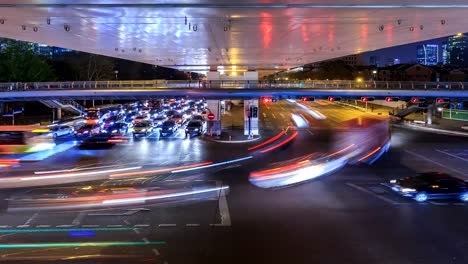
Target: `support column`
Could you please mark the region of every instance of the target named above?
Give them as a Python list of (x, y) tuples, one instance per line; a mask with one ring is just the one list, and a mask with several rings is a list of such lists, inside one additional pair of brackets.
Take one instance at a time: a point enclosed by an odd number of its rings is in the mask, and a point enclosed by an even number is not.
[(60, 108), (56, 108), (56, 119), (58, 120), (62, 119), (62, 109)]
[(429, 125), (432, 125), (432, 120), (434, 108), (434, 104), (433, 103), (431, 104), (427, 107), (427, 122), (425, 122)]
[(222, 129), (221, 122), (221, 104), (220, 100), (207, 100), (207, 109), (210, 111), (208, 112), (214, 114), (215, 117), (214, 120), (208, 120), (207, 123), (207, 133), (211, 135), (221, 135), (221, 127)]
[(259, 115), (259, 100), (257, 99), (252, 99), (248, 100), (244, 100), (244, 135), (251, 137), (252, 136), (258, 136), (259, 134), (259, 127), (258, 123)]

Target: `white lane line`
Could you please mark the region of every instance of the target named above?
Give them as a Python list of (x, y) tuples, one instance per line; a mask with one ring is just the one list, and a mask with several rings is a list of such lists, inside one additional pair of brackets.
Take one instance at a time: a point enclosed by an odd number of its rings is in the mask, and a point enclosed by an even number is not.
[(313, 136), (315, 134), (312, 132), (308, 129), (305, 130), (309, 133), (309, 134)]
[(150, 241), (145, 237), (141, 239), (146, 243), (149, 243)]
[(217, 184), (217, 186), (221, 189), (219, 192), (219, 198), (218, 202), (219, 210), (221, 218), (221, 225), (226, 226), (231, 226), (231, 221), (228, 204), (227, 205), (226, 193), (225, 189), (222, 189), (222, 182), (218, 181)]
[(176, 224), (159, 224), (158, 227), (176, 227)]
[(276, 118), (275, 114), (272, 113), (273, 118), (276, 119)]
[(427, 201), (431, 204), (440, 206), (443, 205), (449, 205), (449, 203), (443, 203), (432, 201)]
[(159, 256), (160, 255), (159, 251), (155, 248), (153, 248), (152, 251), (156, 256)]
[(82, 225), (82, 227), (86, 228), (90, 228), (99, 227), (99, 225)]
[(468, 159), (463, 158), (453, 154), (447, 152), (442, 150), (437, 149), (435, 150), (439, 152), (455, 158), (468, 162)]
[(266, 118), (266, 114), (264, 112), (263, 114), (264, 118)]
[(24, 224), (24, 225), (28, 225), (32, 223), (31, 222), (39, 215), (39, 212), (37, 212), (31, 216)]
[(121, 227), (124, 225), (107, 225), (107, 227), (112, 228), (110, 227), (114, 228), (117, 227)]
[(285, 117), (283, 113), (280, 113), (280, 115), (282, 118), (286, 118)]
[(401, 203), (399, 203), (387, 198), (380, 195), (378, 195), (371, 191), (359, 186), (352, 183), (347, 183), (345, 184), (355, 189), (371, 195), (381, 200), (393, 205), (398, 205)]
[(134, 231), (136, 234), (140, 234), (140, 231), (138, 229), (134, 229)]
[(18, 225), (17, 228), (26, 228), (30, 227), (30, 225)]
[(456, 169), (451, 168), (441, 163), (430, 159), (422, 155), (421, 155), (409, 150), (405, 150), (405, 152), (406, 152), (422, 159), (435, 164), (442, 167), (454, 172), (458, 173), (465, 176), (468, 176), (468, 175), (463, 172)]
[(9, 228), (9, 226), (5, 225), (1, 225), (0, 228)]
[(200, 226), (200, 224), (186, 224), (187, 227), (196, 227)]
[(80, 212), (75, 218), (72, 222), (72, 225), (79, 225), (80, 223), (84, 218), (87, 214), (87, 212)]
[(36, 228), (47, 228), (51, 227), (51, 225), (37, 225)]
[(138, 224), (134, 225), (134, 227), (148, 227), (151, 225), (147, 224)]
[(60, 228), (64, 228), (73, 227), (73, 225), (58, 225), (55, 227)]
[(132, 225), (131, 224), (128, 220), (124, 220), (124, 223), (128, 225)]

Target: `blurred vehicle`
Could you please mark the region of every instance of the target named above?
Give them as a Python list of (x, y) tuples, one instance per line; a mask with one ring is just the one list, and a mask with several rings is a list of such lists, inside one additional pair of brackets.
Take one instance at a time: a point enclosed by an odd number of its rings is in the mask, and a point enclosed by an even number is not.
[(201, 112), (201, 116), (206, 119), (208, 114), (208, 111), (204, 110)]
[(95, 107), (91, 108), (85, 109), (84, 114), (84, 120), (85, 124), (98, 124), (100, 121), (101, 116), (101, 112), (99, 108), (93, 108)]
[(184, 116), (180, 114), (175, 114), (177, 115), (172, 116), (171, 120), (175, 121), (178, 126), (179, 124), (179, 126), (183, 124), (185, 121)]
[(128, 131), (128, 125), (125, 123), (115, 123), (106, 129), (101, 131), (102, 133), (106, 133), (110, 134), (114, 136), (124, 136)]
[(178, 113), (180, 113), (184, 111), (183, 107), (179, 106), (177, 106), (173, 109)]
[(130, 113), (125, 116), (124, 121), (127, 123), (132, 123), (133, 121), (136, 116), (134, 113)]
[(138, 122), (140, 123), (136, 123), (133, 129), (133, 136), (135, 137), (141, 135), (147, 135), (151, 133), (153, 129), (153, 126), (151, 122)]
[(166, 116), (169, 118), (173, 118), (171, 117), (177, 114), (177, 112), (173, 110), (172, 110), (166, 112)]
[(118, 115), (114, 115), (110, 117), (105, 120), (104, 120), (103, 124), (103, 128), (106, 129), (112, 125), (114, 125), (114, 124), (123, 120), (122, 116)]
[(169, 120), (164, 122), (163, 121), (160, 132), (160, 136), (165, 136), (170, 135), (177, 131), (178, 127), (179, 127), (177, 123), (173, 120)]
[(143, 107), (140, 112), (143, 116), (144, 115), (149, 114), (149, 113), (151, 110), (151, 108), (147, 107)]
[(193, 117), (192, 115), (192, 120), (197, 121), (205, 122), (206, 120), (203, 116), (199, 115), (194, 115)]
[(0, 126), (0, 154), (6, 154), (23, 153), (34, 152), (52, 148), (56, 145), (55, 144), (50, 136), (48, 135), (49, 129), (44, 127), (36, 126)]
[(169, 119), (165, 116), (159, 116), (153, 119), (153, 124), (155, 127), (159, 127), (162, 126), (163, 123)]
[(100, 127), (98, 124), (87, 124), (76, 130), (75, 131), (74, 133), (76, 137), (86, 137), (100, 133), (101, 128)]
[(148, 115), (142, 115), (135, 117), (133, 121), (134, 124), (146, 121), (149, 121), (150, 119)]
[(430, 172), (425, 173), (421, 173), (415, 176), (398, 179), (394, 179), (390, 181), (391, 189), (396, 192), (406, 197), (412, 198), (419, 202), (423, 202), (429, 199), (448, 199), (452, 198), (459, 199), (465, 202), (468, 202), (468, 188), (467, 183), (459, 179), (453, 177), (446, 173)]
[(111, 135), (105, 134), (97, 134), (88, 137), (81, 142), (79, 146), (80, 148), (87, 147), (98, 147), (103, 146), (108, 147), (113, 145), (112, 141), (110, 140), (112, 137)]
[(206, 126), (204, 122), (196, 120), (194, 120), (189, 122), (185, 130), (185, 137), (190, 136), (188, 137), (200, 135), (204, 134), (206, 130)]
[(187, 110), (183, 113), (183, 117), (186, 121), (187, 120), (191, 118), (193, 114), (192, 111), (188, 110)]
[(52, 128), (51, 128), (48, 134), (50, 136), (54, 138), (66, 135), (72, 135), (74, 131), (74, 128), (70, 126), (56, 126)]

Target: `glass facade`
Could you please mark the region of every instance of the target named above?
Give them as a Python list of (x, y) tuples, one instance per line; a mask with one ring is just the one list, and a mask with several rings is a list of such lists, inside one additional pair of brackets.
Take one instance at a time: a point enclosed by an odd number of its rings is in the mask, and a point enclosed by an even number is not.
[(468, 64), (468, 52), (467, 48), (468, 44), (468, 36), (467, 36), (463, 34), (457, 34), (457, 35), (449, 37), (447, 43), (447, 60), (448, 64), (462, 66), (467, 66)]
[(425, 65), (437, 65), (439, 61), (439, 46), (436, 44), (424, 44), (422, 45), (418, 45), (416, 49), (417, 50), (416, 59), (418, 64)]

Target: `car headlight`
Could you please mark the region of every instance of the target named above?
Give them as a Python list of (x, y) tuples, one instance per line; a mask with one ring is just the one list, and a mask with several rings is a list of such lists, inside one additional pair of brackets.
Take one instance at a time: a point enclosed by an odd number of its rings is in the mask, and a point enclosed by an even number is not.
[(115, 130), (112, 130), (112, 133), (117, 133), (119, 131)]
[(198, 131), (200, 129), (196, 128), (195, 127), (194, 131)]
[(139, 131), (143, 132), (146, 132), (146, 129), (142, 129)]
[(102, 130), (102, 133), (107, 133), (107, 130)]
[(410, 188), (402, 188), (401, 191), (402, 192), (408, 193), (411, 192), (416, 192), (416, 189)]
[(84, 134), (89, 133), (89, 131), (85, 131), (83, 132)]
[(390, 183), (395, 184), (397, 183), (397, 180), (396, 179), (392, 179), (391, 181), (390, 179)]

